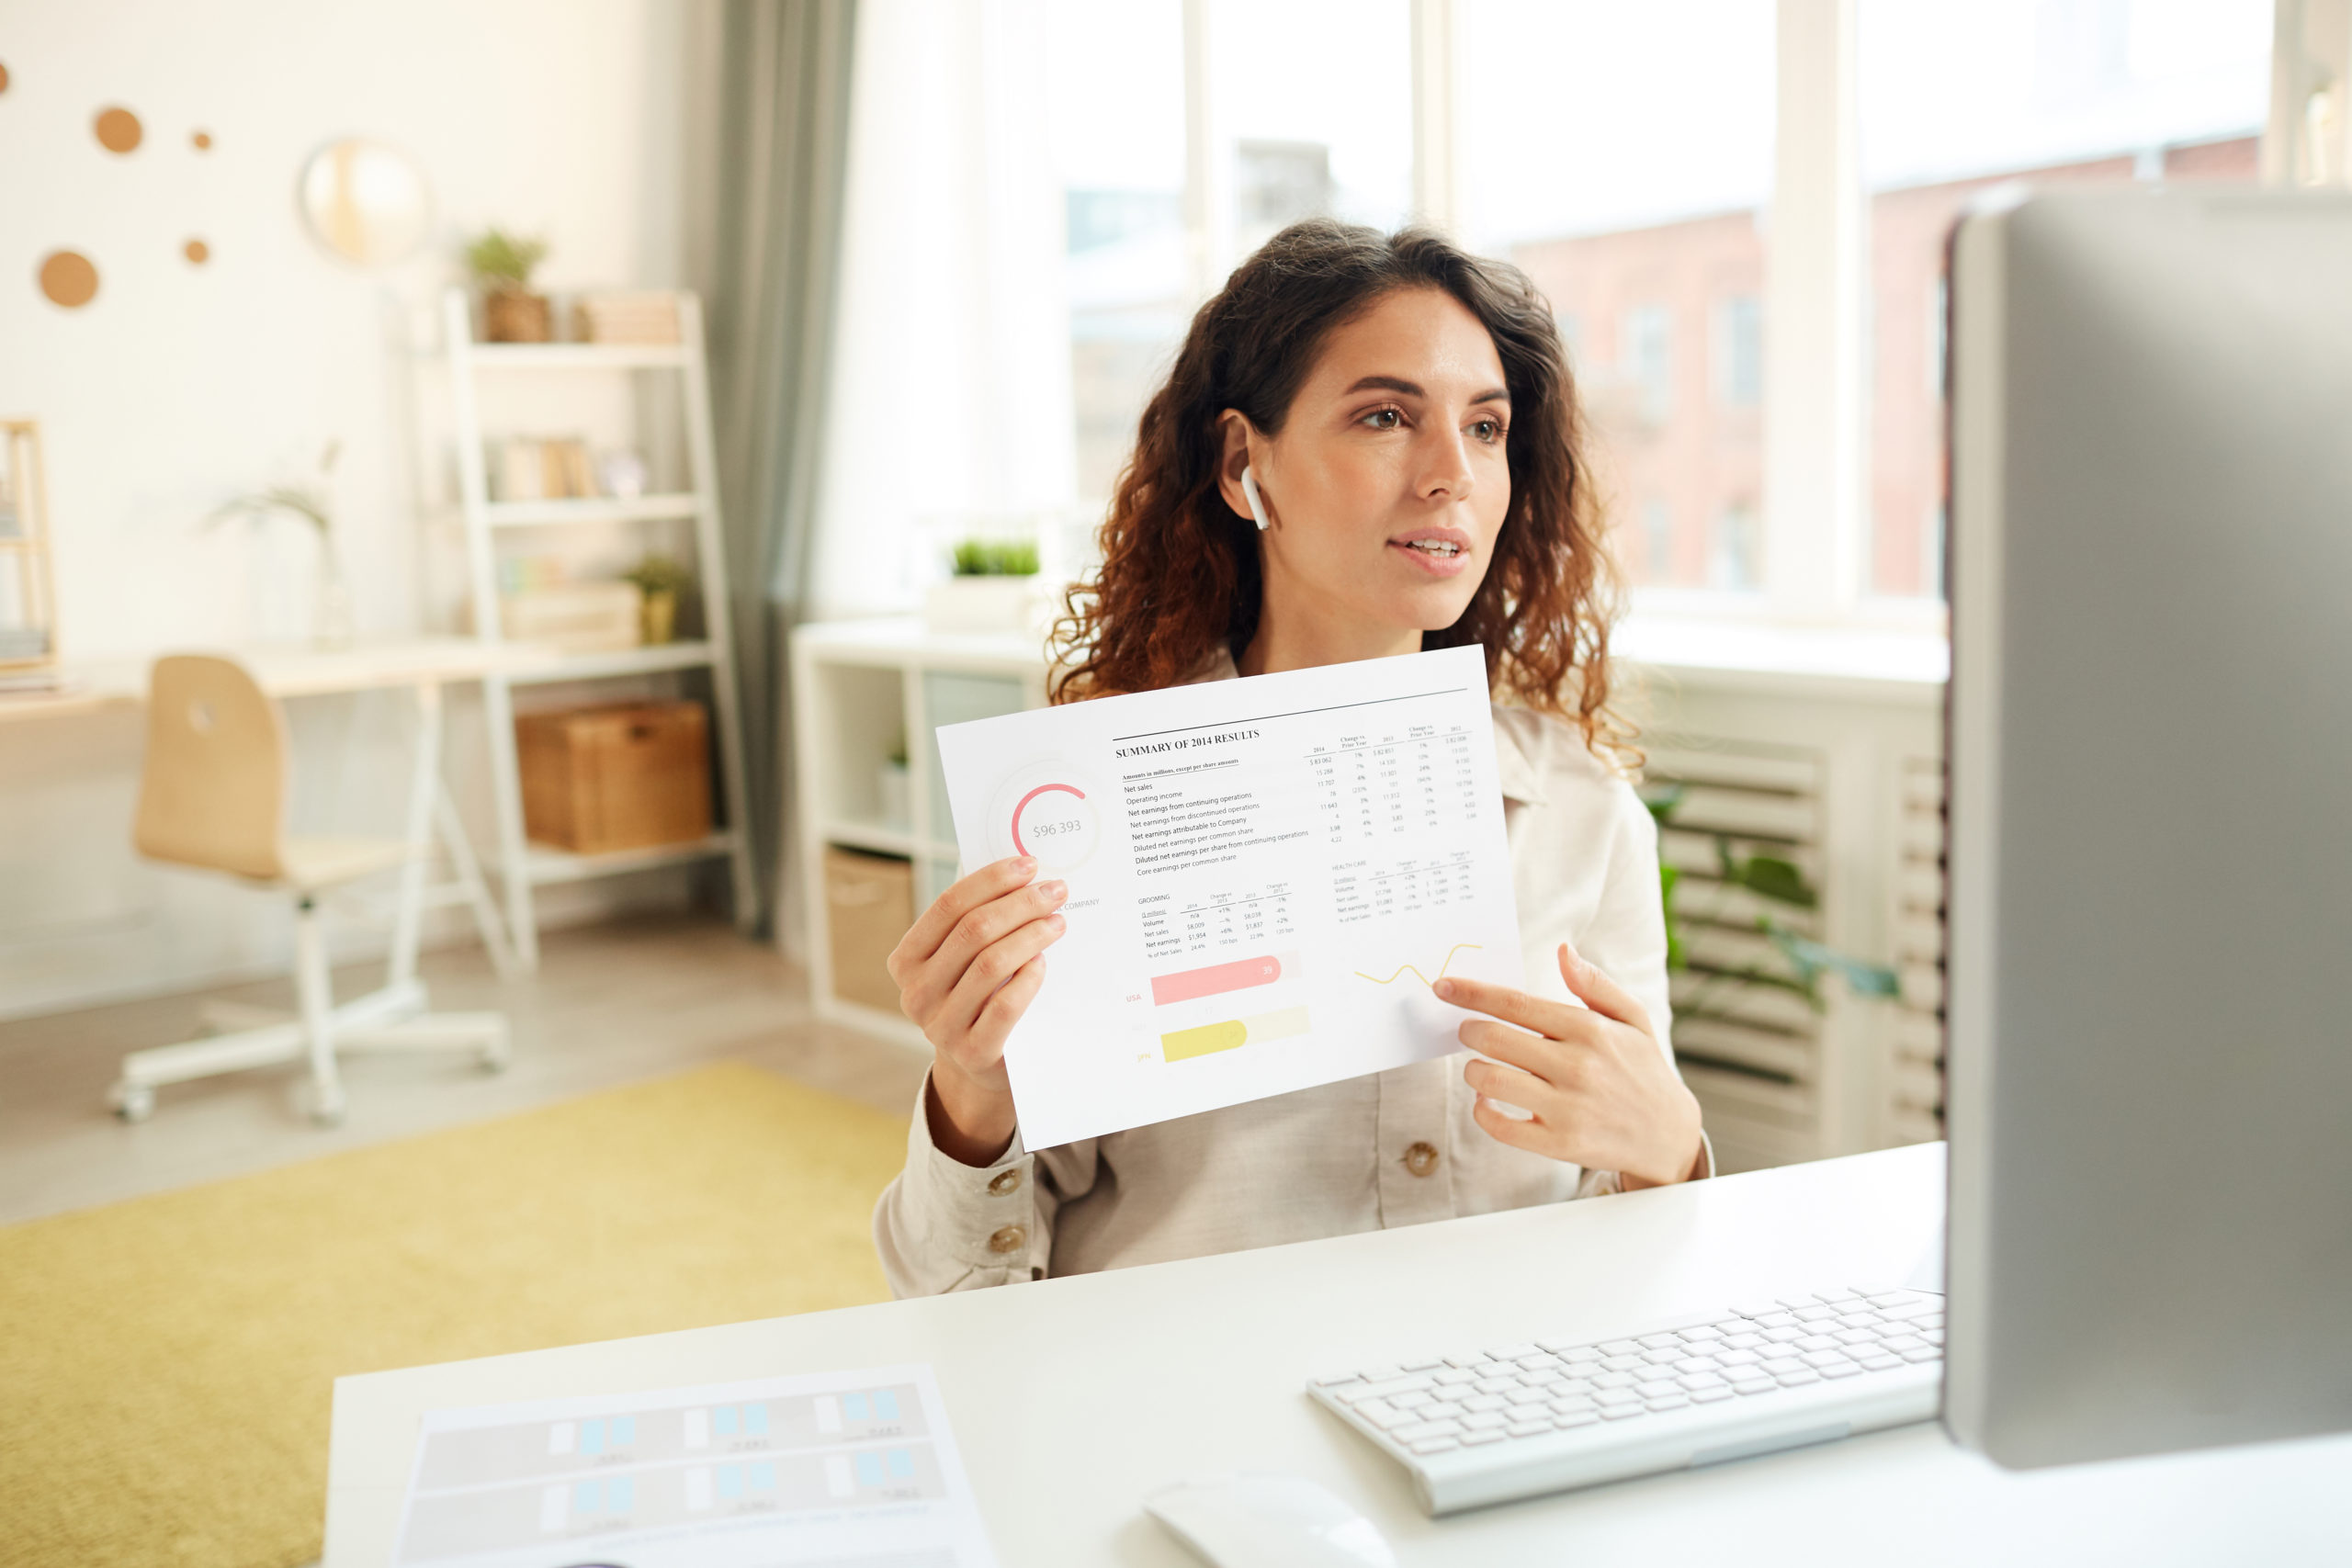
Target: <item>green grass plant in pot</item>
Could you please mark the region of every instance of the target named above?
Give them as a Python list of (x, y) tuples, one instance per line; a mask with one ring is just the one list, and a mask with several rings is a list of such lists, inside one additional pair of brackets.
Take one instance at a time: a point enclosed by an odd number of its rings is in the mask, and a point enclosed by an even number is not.
[(682, 563), (666, 554), (650, 553), (624, 577), (639, 589), (642, 598), (640, 631), (645, 645), (666, 644), (674, 638), (679, 594), (693, 582), (691, 574)]
[(468, 244), (464, 254), (466, 263), (484, 296), (485, 336), (492, 343), (544, 343), (552, 340), (552, 312), (548, 298), (529, 291), (530, 276), (548, 252), (544, 240), (515, 237), (493, 227)]
[(957, 544), (953, 550), (953, 568), (956, 577), (1027, 577), (1035, 575), (1040, 567), (1036, 545), (1027, 541), (1004, 541), (972, 538)]
[(972, 536), (956, 544), (949, 554), (952, 577), (931, 586), (926, 594), (925, 618), (929, 630), (937, 634), (973, 635), (1019, 634), (1032, 628), (1044, 604), (1039, 591), (1039, 550), (1034, 540), (996, 538)]

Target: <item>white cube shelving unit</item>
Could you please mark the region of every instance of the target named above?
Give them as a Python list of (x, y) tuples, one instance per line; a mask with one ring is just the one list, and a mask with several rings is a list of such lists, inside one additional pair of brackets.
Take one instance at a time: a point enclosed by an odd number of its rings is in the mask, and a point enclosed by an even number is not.
[[(819, 1016), (918, 1044), (922, 1037), (910, 1021), (835, 994), (823, 861), (829, 845), (904, 859), (912, 865), (917, 913), (956, 878), (959, 854), (933, 736), (934, 728), (1045, 705), (1047, 667), (1041, 638), (1029, 636), (951, 636), (928, 634), (918, 618), (815, 623), (797, 629), (791, 641), (796, 777), (812, 1000)], [(907, 815), (898, 821), (886, 817), (881, 771), (902, 743), (908, 758)]]

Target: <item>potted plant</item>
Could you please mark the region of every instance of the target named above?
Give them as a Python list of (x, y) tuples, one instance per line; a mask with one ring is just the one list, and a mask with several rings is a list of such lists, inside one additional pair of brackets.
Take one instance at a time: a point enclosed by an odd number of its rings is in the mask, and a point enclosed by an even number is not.
[(880, 803), (882, 822), (887, 827), (904, 830), (911, 826), (910, 756), (905, 739), (903, 736), (895, 742), (877, 771), (877, 792)]
[(679, 593), (692, 582), (691, 572), (674, 558), (660, 553), (650, 553), (623, 579), (638, 587), (642, 596), (641, 623), (642, 642), (647, 645), (665, 644), (673, 639)]
[[(1680, 1017), (1710, 1016), (1710, 1005), (1723, 991), (1754, 984), (1795, 992), (1815, 1011), (1826, 1010), (1822, 978), (1835, 975), (1857, 996), (1883, 999), (1901, 997), (1901, 979), (1894, 968), (1834, 950), (1810, 938), (1770, 913), (1757, 914), (1753, 924), (1784, 960), (1785, 968), (1749, 964), (1736, 970), (1692, 964), (1686, 942), (1686, 919), (1676, 904), (1680, 868), (1662, 861), (1660, 870), (1669, 970), (1705, 973), (1709, 983), (1676, 1006)], [(1764, 901), (1797, 910), (1815, 910), (1820, 896), (1796, 863), (1761, 852), (1739, 856), (1726, 834), (1713, 835), (1718, 865), (1716, 886), (1721, 890), (1742, 890)], [(1687, 785), (1677, 783), (1642, 792), (1644, 802), (1660, 829), (1668, 828), (1688, 795)], [(1723, 924), (1723, 913), (1712, 908), (1702, 914), (1711, 923)]]
[(952, 547), (952, 578), (930, 587), (925, 603), (925, 626), (933, 634), (1000, 634), (1025, 630), (1038, 616), (1045, 602), (1039, 591), (1039, 555), (1035, 542), (968, 537)]
[(232, 497), (206, 516), (203, 525), (209, 528), (236, 517), (260, 523), (277, 513), (300, 518), (315, 530), (319, 553), (319, 570), (311, 639), (322, 649), (347, 648), (354, 637), (352, 597), (340, 570), (334, 547), (330, 480), (339, 452), (340, 441), (330, 441), (321, 454), (316, 481), (275, 486)]
[(494, 343), (543, 343), (552, 340), (552, 312), (548, 298), (528, 291), (530, 275), (548, 254), (544, 240), (517, 238), (493, 227), (469, 244), (464, 252), (466, 263), (484, 294), (486, 340)]

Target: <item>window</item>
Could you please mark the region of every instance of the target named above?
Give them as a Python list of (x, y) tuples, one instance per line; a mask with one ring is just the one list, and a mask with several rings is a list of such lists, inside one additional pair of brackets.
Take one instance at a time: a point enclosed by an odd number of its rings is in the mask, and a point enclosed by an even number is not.
[[(1511, 260), (1528, 272), (1562, 321), (1592, 425), (1595, 466), (1606, 495), (1648, 498), (1618, 536), (1627, 574), (1645, 588), (1703, 588), (1719, 579), (1708, 525), (1738, 497), (1757, 494), (1761, 472), (1763, 243), (1759, 228), (1770, 195), (1775, 113), (1773, 7), (1752, 0), (1688, 0), (1672, 6), (1629, 6), (1619, 0), (1457, 0), (1461, 106), (1456, 130), (1461, 232), (1472, 249)], [(1726, 355), (1718, 328), (1729, 321), (1742, 346)], [(1729, 578), (1748, 589), (1756, 579), (1746, 570)]]
[(1329, 147), (1323, 142), (1242, 140), (1235, 143), (1237, 228), (1249, 238), (1238, 248), (1244, 255), (1283, 227), (1306, 218), (1333, 214), (1338, 206)]
[(1666, 424), (1672, 408), (1673, 373), (1670, 314), (1665, 306), (1649, 304), (1632, 307), (1622, 314), (1619, 330), (1617, 379), (1631, 394), (1631, 408), (1638, 423), (1649, 430)]
[[(1209, 42), (1204, 95), (1187, 80), (1187, 6), (1182, 0), (1049, 0), (1053, 154), (1064, 200), (1079, 515), (1088, 535), (1131, 451), (1141, 410), (1165, 377), (1201, 294), (1281, 228), (1301, 218), (1325, 214), (1393, 229), (1407, 220), (1411, 206), (1412, 151), (1408, 0), (1372, 0), (1350, 7), (1348, 27), (1332, 28), (1329, 9), (1306, 0), (1193, 0)], [(1188, 101), (1206, 101), (1208, 169), (1193, 168)], [(1200, 180), (1217, 207), (1202, 232), (1191, 193)]]
[(1674, 538), (1670, 508), (1664, 500), (1653, 497), (1645, 501), (1642, 507), (1642, 552), (1640, 561), (1628, 564), (1635, 581), (1642, 582), (1669, 582), (1676, 577), (1673, 558)]
[(1571, 310), (1555, 314), (1555, 324), (1572, 371), (1581, 377), (1584, 364), (1584, 332), (1582, 316)]
[(1184, 201), (1186, 173), (1182, 19), (1179, 0), (1107, 6), (1056, 0), (1049, 30), (1053, 51), (1052, 148), (1065, 210), (1077, 495), (1092, 503), (1106, 497), (1132, 446), (1142, 408), (1162, 378), (1184, 329), (1192, 302)]
[(1860, 0), (1858, 79), (1863, 175), (1871, 242), (1868, 284), (1881, 326), (1868, 337), (1867, 591), (1888, 596), (1941, 596), (1944, 362), (1943, 243), (1970, 195), (2003, 181), (2253, 180), (2260, 132), (2268, 110), (2271, 0), (1983, 0), (1965, 7), (1921, 6), (1913, 0)]
[(1753, 408), (1761, 402), (1763, 373), (1761, 331), (1761, 300), (1753, 295), (1733, 295), (1718, 300), (1714, 314), (1714, 357), (1716, 398), (1730, 408)]
[(1219, 156), (1229, 162), (1217, 174), (1230, 184), (1227, 252), (1216, 270), (1216, 280), (1283, 227), (1304, 217), (1329, 215), (1388, 230), (1403, 225), (1412, 212), (1412, 87), (1408, 0), (1354, 0), (1336, 12), (1328, 0), (1208, 0), (1209, 101)]
[(1740, 501), (1727, 504), (1716, 517), (1710, 569), (1710, 585), (1726, 592), (1753, 592), (1763, 585), (1761, 540), (1757, 510), (1751, 502)]
[[(1996, 181), (2252, 179), (2270, 89), (2270, 0), (1985, 0), (1966, 7), (1855, 0), (1850, 28), (1836, 10), (1720, 0), (1647, 7), (1610, 0), (1366, 0), (1336, 10), (1326, 0), (1036, 0), (1049, 14), (1054, 153), (1064, 196), (1079, 496), (1095, 515), (1193, 309), (1241, 258), (1283, 224), (1314, 212), (1393, 228), (1425, 200), (1470, 248), (1524, 268), (1552, 306), (1586, 406), (1598, 489), (1620, 508), (1612, 538), (1649, 611), (1752, 610), (1815, 621), (1858, 615), (1925, 628), (1939, 614), (1945, 358), (1943, 242), (1968, 196)], [(1426, 46), (1452, 26), (1450, 89)], [(1792, 182), (1775, 220), (1775, 179)]]

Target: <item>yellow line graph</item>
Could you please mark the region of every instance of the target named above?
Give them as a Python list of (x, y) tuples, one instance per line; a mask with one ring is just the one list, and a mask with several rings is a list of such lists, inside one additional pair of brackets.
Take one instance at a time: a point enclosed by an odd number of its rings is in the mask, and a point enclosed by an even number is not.
[[(1434, 981), (1426, 976), (1413, 964), (1408, 964), (1402, 965), (1385, 980), (1361, 971), (1354, 972), (1357, 976), (1379, 985), (1391, 985), (1408, 970), (1426, 986), (1433, 987)], [(1472, 942), (1462, 942), (1454, 945), (1449, 952), (1441, 966), (1437, 979), (1445, 977), (1453, 957), (1464, 949), (1483, 950), (1483, 944)]]

